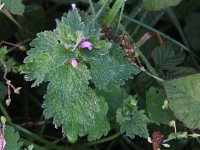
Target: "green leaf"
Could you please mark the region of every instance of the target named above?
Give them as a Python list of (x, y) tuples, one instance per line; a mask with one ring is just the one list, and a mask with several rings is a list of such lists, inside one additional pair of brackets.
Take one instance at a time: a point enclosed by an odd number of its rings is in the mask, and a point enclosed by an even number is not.
[(95, 89), (95, 93), (96, 92), (98, 96), (103, 96), (108, 104), (109, 108), (108, 114), (108, 118), (111, 120), (114, 120), (116, 117), (116, 112), (118, 108), (122, 106), (123, 100), (128, 97), (128, 95), (125, 90), (121, 88), (118, 86), (113, 86), (111, 90), (112, 91), (107, 92), (103, 90)]
[(103, 98), (99, 103), (100, 107), (100, 111), (97, 117), (96, 122), (93, 127), (92, 125), (90, 129), (89, 128), (88, 140), (90, 141), (94, 140), (99, 139), (103, 136), (102, 135), (106, 136), (107, 135), (109, 130), (110, 130), (110, 125), (108, 121), (107, 115), (108, 109), (108, 107), (107, 102), (106, 104), (104, 100), (103, 102)]
[(5, 3), (5, 8), (8, 9), (11, 13), (19, 15), (19, 14), (23, 14), (25, 6), (24, 5), (22, 2), (22, 0), (2, 0), (2, 3)]
[(144, 5), (145, 9), (150, 10), (159, 10), (164, 9), (171, 6), (175, 6), (181, 2), (183, 0), (143, 0)]
[(118, 109), (117, 112), (117, 122), (119, 123), (120, 127), (120, 132), (122, 133), (126, 132), (126, 135), (132, 137), (130, 138), (134, 138), (136, 134), (137, 135), (141, 137), (147, 138), (149, 136), (147, 126), (147, 122), (148, 124), (149, 120), (144, 113), (144, 111), (142, 110), (138, 111), (136, 106), (137, 102), (135, 101), (133, 97), (130, 96), (130, 97), (124, 100), (124, 103), (123, 107)]
[(117, 45), (113, 45), (111, 49), (110, 50), (110, 56), (108, 55), (98, 55), (94, 56), (94, 55), (89, 57), (87, 56), (89, 60), (89, 62), (91, 69), (92, 82), (98, 87), (107, 91), (108, 91), (113, 88), (111, 87), (114, 85), (123, 85), (124, 83), (124, 79), (127, 79), (132, 78), (132, 75), (136, 75), (141, 71), (135, 67), (132, 65), (131, 65), (129, 61), (123, 57), (122, 49), (120, 49)]
[(57, 98), (61, 100), (62, 101), (69, 102), (67, 101), (72, 101), (78, 97), (78, 96), (82, 96), (85, 93), (88, 88), (89, 81), (91, 78), (89, 71), (85, 65), (80, 63), (79, 62), (78, 67), (74, 68), (71, 65), (63, 66), (59, 68), (58, 68), (49, 75), (50, 85), (49, 83), (47, 93), (56, 92), (57, 94), (56, 93)]
[(169, 101), (169, 106), (170, 108), (173, 112), (177, 119), (178, 119), (183, 122), (185, 126), (191, 129), (200, 129), (200, 115), (199, 117), (200, 111), (200, 106), (199, 108), (200, 102), (200, 98), (199, 100), (200, 94), (200, 74), (194, 74), (196, 75), (191, 75), (189, 76), (164, 82), (164, 86), (166, 91), (167, 97)]
[(70, 32), (72, 33), (78, 31), (76, 30), (80, 31), (83, 31), (84, 29), (84, 22), (81, 21), (81, 16), (79, 14), (78, 10), (73, 10), (75, 11), (70, 11), (62, 17), (62, 21), (66, 26), (70, 27)]
[(166, 42), (166, 43), (159, 47), (154, 49), (152, 53), (152, 56), (154, 61), (155, 67), (159, 70), (168, 70), (183, 62), (184, 58), (184, 54), (176, 47), (170, 42)]
[(189, 67), (177, 67), (170, 69), (170, 71), (169, 71), (171, 75), (171, 78), (176, 78), (185, 76), (198, 73), (198, 71), (193, 68)]
[(7, 48), (5, 47), (1, 47), (0, 50), (0, 60), (3, 60), (4, 59), (7, 52)]
[(91, 89), (86, 92), (86, 94), (81, 97), (77, 97), (72, 101), (68, 101), (68, 102), (61, 100), (57, 97), (57, 92), (51, 92), (46, 94), (45, 97), (46, 100), (44, 101), (43, 108), (45, 108), (44, 113), (45, 118), (49, 119), (47, 118), (54, 117), (53, 122), (57, 127), (62, 125), (62, 129), (63, 133), (67, 136), (70, 142), (74, 142), (77, 140), (78, 136), (83, 136), (87, 134), (88, 134), (88, 140), (94, 140), (99, 138), (103, 135), (107, 134), (110, 128), (109, 124), (106, 117), (108, 107), (105, 102), (103, 98), (98, 98), (94, 92)]
[(199, 22), (200, 17), (200, 13), (194, 13), (186, 17), (185, 22), (186, 24), (184, 28), (184, 31), (189, 42), (194, 50), (199, 51), (200, 51), (200, 42), (199, 44), (200, 36), (200, 31), (198, 30), (200, 25), (200, 20)]
[(18, 132), (15, 131), (12, 127), (8, 126), (6, 126), (5, 135), (4, 134), (6, 142), (5, 150), (19, 150), (23, 144), (24, 143), (20, 142), (19, 141), (20, 136)]
[(169, 124), (170, 121), (174, 119), (174, 117), (171, 111), (167, 108), (163, 109), (162, 107), (164, 104), (165, 99), (164, 90), (152, 87), (153, 88), (150, 88), (146, 95), (146, 110), (149, 115), (149, 116), (153, 122), (159, 125), (161, 124), (159, 123), (165, 124)]
[(27, 52), (28, 56), (24, 59), (25, 67), (24, 65), (22, 69), (23, 71), (21, 72), (26, 74), (25, 80), (29, 81), (37, 79), (36, 80), (32, 85), (33, 87), (37, 85), (38, 85), (44, 81), (47, 81), (50, 74), (53, 70), (53, 69), (58, 67), (63, 66), (66, 61), (70, 61), (69, 57), (71, 56), (70, 52), (65, 50), (64, 46), (60, 45), (57, 38), (55, 33), (50, 31), (46, 31), (38, 34), (36, 35), (39, 37), (32, 41), (31, 45), (33, 48)]

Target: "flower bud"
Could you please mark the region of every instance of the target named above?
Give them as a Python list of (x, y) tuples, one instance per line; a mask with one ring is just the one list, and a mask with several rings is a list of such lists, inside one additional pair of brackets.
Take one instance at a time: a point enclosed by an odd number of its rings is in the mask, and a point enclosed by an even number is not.
[(78, 63), (79, 62), (75, 59), (73, 59), (71, 60), (71, 64), (75, 69), (77, 67)]

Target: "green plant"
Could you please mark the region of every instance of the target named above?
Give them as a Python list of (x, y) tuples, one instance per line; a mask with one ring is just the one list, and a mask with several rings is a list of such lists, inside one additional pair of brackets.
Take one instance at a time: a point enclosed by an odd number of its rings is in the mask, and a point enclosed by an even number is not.
[[(194, 149), (199, 147), (199, 131), (200, 127), (199, 118), (199, 82), (200, 58), (198, 44), (200, 37), (198, 33), (200, 3), (196, 1), (176, 0), (177, 1), (167, 0), (160, 1), (156, 0), (130, 1), (119, 0), (115, 1), (109, 0), (103, 0), (96, 2), (89, 0), (83, 0), (67, 1), (59, 0), (27, 2), (19, 0), (16, 4), (10, 0), (0, 0), (0, 39), (0, 74), (2, 78), (0, 82), (0, 109), (2, 113), (0, 136), (0, 149), (35, 149), (39, 150), (52, 149), (57, 149), (61, 150), (70, 148), (77, 149), (122, 149), (149, 149), (157, 150), (171, 147), (182, 150), (187, 149)], [(72, 7), (67, 11), (66, 6)], [(62, 17), (60, 11), (64, 12)]]

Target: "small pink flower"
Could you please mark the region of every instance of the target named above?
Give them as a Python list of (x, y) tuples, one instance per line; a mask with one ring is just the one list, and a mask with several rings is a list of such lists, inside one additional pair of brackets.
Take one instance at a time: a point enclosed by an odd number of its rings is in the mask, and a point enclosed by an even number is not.
[(89, 48), (87, 49), (92, 50), (93, 46), (94, 45), (90, 42), (85, 40), (87, 39), (86, 38), (84, 35), (79, 45), (78, 44), (78, 48)]
[(76, 8), (76, 4), (72, 3), (71, 6), (72, 6), (72, 10), (75, 10)]
[(4, 150), (6, 143), (5, 139), (3, 138), (1, 138), (0, 141), (0, 150)]
[(73, 59), (71, 60), (71, 64), (75, 69), (77, 67), (78, 63), (79, 62), (75, 59)]
[(81, 42), (78, 47), (79, 48), (89, 48), (87, 49), (92, 50), (93, 46), (93, 44), (92, 43), (88, 41), (83, 41), (85, 42)]

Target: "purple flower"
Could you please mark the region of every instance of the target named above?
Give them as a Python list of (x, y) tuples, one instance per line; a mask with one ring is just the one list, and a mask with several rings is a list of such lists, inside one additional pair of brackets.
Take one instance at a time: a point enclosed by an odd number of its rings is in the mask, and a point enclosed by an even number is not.
[(85, 42), (81, 42), (78, 47), (79, 48), (89, 48), (87, 49), (92, 50), (93, 43), (92, 45), (92, 43), (88, 41), (83, 41)]
[(4, 150), (6, 143), (5, 139), (2, 137), (1, 136), (0, 143), (0, 150)]
[(79, 62), (75, 59), (73, 59), (71, 60), (71, 64), (75, 69), (77, 67), (78, 63)]
[(84, 35), (79, 45), (78, 44), (78, 48), (88, 48), (88, 50), (92, 50), (93, 48), (93, 44), (91, 42), (87, 41), (86, 42), (86, 38)]
[(76, 8), (76, 4), (72, 3), (71, 6), (72, 6), (72, 10), (75, 10)]

